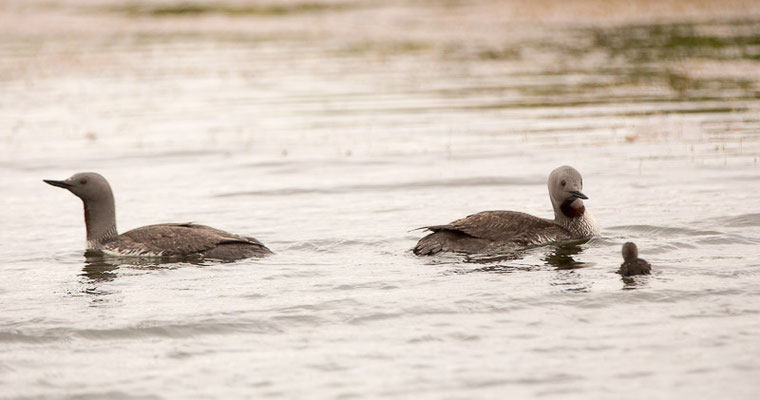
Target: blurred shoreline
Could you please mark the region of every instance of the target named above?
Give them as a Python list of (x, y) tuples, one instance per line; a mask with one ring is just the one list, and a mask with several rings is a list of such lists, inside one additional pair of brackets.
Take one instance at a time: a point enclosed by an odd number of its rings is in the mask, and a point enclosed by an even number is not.
[(447, 30), (455, 20), (456, 27), (472, 34), (494, 25), (512, 24), (583, 25), (620, 25), (757, 19), (760, 15), (760, 2), (743, 0), (671, 1), (640, 0), (634, 1), (615, 0), (607, 1), (578, 0), (574, 1), (548, 0), (520, 1), (453, 1), (447, 0), (422, 2), (419, 6), (425, 8), (426, 13), (408, 13), (409, 9), (418, 6), (401, 1), (377, 3), (365, 0), (357, 1), (344, 0), (272, 1), (112, 1), (79, 0), (56, 3), (43, 0), (13, 0), (0, 3), (0, 34), (27, 37), (47, 36), (55, 34), (75, 35), (153, 32), (174, 33), (180, 32), (215, 33), (233, 32), (248, 33), (266, 33), (275, 25), (295, 23), (291, 31), (317, 36), (349, 34), (372, 35), (413, 35), (424, 27)]

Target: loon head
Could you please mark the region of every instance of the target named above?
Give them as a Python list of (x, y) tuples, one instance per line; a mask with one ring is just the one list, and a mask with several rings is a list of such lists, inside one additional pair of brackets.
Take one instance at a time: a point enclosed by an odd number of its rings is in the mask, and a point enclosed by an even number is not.
[(638, 258), (638, 253), (637, 246), (632, 242), (627, 242), (623, 245), (622, 250), (622, 255), (624, 259), (624, 261), (634, 260)]
[(548, 179), (548, 187), (551, 201), (555, 212), (555, 216), (559, 217), (561, 215), (570, 219), (582, 216), (585, 210), (582, 200), (589, 199), (586, 195), (582, 193), (583, 185), (583, 181), (581, 175), (575, 168), (568, 166), (561, 166), (552, 171)]
[(51, 185), (67, 189), (85, 202), (96, 202), (100, 200), (108, 200), (114, 198), (109, 184), (105, 178), (99, 174), (91, 172), (78, 173), (63, 181), (55, 180), (42, 180)]
[(104, 177), (95, 172), (78, 173), (63, 181), (53, 180), (43, 180), (44, 182), (57, 187), (65, 188), (82, 200), (84, 205), (84, 214), (87, 231), (87, 237), (88, 249), (95, 249), (102, 243), (117, 235), (115, 219), (115, 210), (113, 194), (110, 186)]

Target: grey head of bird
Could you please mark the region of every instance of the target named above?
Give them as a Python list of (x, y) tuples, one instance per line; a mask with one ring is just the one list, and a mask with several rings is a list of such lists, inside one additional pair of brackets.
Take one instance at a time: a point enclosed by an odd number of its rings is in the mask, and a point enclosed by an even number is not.
[(66, 189), (81, 199), (85, 202), (96, 202), (100, 200), (113, 200), (113, 195), (110, 186), (106, 179), (99, 174), (91, 172), (78, 173), (63, 181), (55, 180), (43, 180), (48, 184)]
[(105, 178), (95, 172), (78, 173), (63, 181), (53, 180), (44, 180), (47, 184), (67, 189), (83, 201), (85, 222), (87, 230), (87, 237), (88, 249), (97, 249), (106, 241), (118, 235), (115, 220), (115, 210), (113, 194), (109, 184)]
[(627, 242), (623, 245), (622, 250), (622, 255), (624, 259), (624, 261), (634, 260), (638, 258), (638, 253), (637, 246), (632, 242)]
[(575, 218), (583, 215), (585, 209), (582, 201), (589, 198), (582, 192), (583, 186), (583, 182), (581, 174), (574, 168), (570, 166), (562, 166), (553, 170), (549, 176), (548, 181), (548, 188), (553, 208), (557, 217), (563, 215), (568, 218)]

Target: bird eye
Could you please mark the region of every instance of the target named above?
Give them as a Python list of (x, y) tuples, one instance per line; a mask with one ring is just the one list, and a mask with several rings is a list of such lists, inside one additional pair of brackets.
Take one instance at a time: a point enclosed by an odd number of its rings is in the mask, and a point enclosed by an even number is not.
[(87, 184), (87, 180), (86, 179), (82, 179), (78, 182), (83, 185)]
[(566, 181), (564, 180), (563, 179), (560, 183), (562, 187), (566, 186)]

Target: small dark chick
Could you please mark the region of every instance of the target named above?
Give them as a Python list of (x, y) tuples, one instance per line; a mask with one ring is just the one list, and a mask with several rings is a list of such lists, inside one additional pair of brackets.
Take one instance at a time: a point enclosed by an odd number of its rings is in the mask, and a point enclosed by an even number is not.
[(626, 277), (636, 275), (646, 275), (651, 274), (651, 265), (645, 260), (638, 258), (638, 253), (637, 246), (632, 242), (626, 242), (622, 248), (622, 253), (624, 261), (621, 265), (619, 272), (622, 276)]

